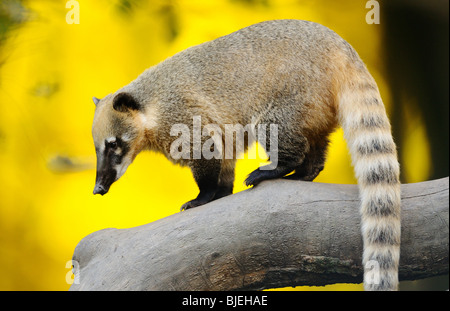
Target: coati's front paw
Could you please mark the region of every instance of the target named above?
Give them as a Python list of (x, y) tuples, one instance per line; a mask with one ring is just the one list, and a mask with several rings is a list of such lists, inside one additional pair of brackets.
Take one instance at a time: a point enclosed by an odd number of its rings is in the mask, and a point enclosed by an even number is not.
[(265, 179), (263, 174), (261, 170), (259, 169), (257, 169), (248, 175), (248, 176), (245, 181), (246, 186), (255, 186)]

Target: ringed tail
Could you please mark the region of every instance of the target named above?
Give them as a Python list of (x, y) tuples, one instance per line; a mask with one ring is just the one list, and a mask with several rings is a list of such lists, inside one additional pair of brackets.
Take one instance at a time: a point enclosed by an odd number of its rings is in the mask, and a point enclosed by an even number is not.
[(338, 92), (338, 114), (340, 123), (344, 130), (344, 135), (350, 151), (353, 165), (358, 183), (361, 202), (360, 213), (364, 250), (362, 263), (364, 268), (364, 290), (397, 290), (398, 284), (398, 270), (400, 254), (400, 239), (401, 233), (400, 210), (400, 182), (399, 175), (400, 171), (396, 147), (391, 132), (391, 127), (376, 83), (364, 65), (358, 68), (354, 67), (355, 74), (347, 77), (342, 87)]

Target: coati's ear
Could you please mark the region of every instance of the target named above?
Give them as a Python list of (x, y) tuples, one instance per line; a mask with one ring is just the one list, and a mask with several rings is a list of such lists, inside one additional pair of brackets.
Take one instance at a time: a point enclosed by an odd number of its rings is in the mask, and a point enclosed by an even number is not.
[(100, 101), (101, 100), (95, 97), (91, 98), (93, 99), (95, 105), (97, 105)]
[(141, 108), (140, 107), (136, 100), (130, 94), (125, 92), (120, 92), (122, 93), (117, 94), (113, 100), (113, 108), (117, 111), (122, 112), (126, 112), (132, 110), (138, 110)]

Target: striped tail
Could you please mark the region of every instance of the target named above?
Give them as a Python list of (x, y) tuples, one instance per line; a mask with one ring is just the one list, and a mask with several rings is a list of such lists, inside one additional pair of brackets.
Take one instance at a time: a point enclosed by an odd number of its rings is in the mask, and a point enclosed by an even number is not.
[(364, 269), (364, 286), (366, 290), (397, 290), (398, 284), (398, 269), (400, 253), (400, 237), (401, 233), (400, 214), (400, 192), (399, 169), (396, 147), (392, 137), (390, 124), (375, 81), (365, 69), (364, 72), (359, 71), (354, 80), (347, 83), (345, 87), (339, 92), (338, 107), (339, 117), (350, 152), (359, 187), (361, 202), (361, 212), (362, 233), (364, 245), (363, 263)]

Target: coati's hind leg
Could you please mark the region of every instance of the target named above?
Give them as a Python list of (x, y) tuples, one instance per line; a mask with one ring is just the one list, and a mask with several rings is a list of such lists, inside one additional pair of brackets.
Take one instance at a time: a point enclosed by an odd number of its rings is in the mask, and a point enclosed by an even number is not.
[(304, 160), (302, 164), (295, 168), (295, 173), (284, 177), (285, 179), (296, 180), (311, 181), (315, 179), (319, 174), (323, 170), (326, 157), (327, 146), (329, 141), (325, 138), (319, 146), (312, 146), (310, 152), (306, 155)]
[[(259, 168), (249, 174), (244, 183), (248, 186), (257, 186), (260, 182), (264, 180), (280, 178), (291, 172), (295, 169), (296, 165), (292, 163), (280, 164), (274, 169), (265, 169)], [(269, 166), (264, 166), (267, 167)]]
[(305, 138), (300, 136), (294, 141), (279, 141), (278, 152), (277, 154), (278, 158), (277, 166), (273, 169), (267, 169), (268, 166), (261, 167), (250, 173), (245, 182), (247, 186), (257, 186), (261, 181), (271, 179), (281, 178), (301, 166), (309, 149), (309, 144)]
[(324, 165), (313, 166), (308, 163), (303, 162), (306, 165), (301, 165), (295, 168), (295, 172), (293, 174), (286, 176), (282, 177), (285, 179), (294, 180), (313, 181), (319, 174), (323, 169)]
[(221, 160), (213, 159), (208, 160), (204, 159), (200, 159), (198, 160), (193, 160), (190, 165), (189, 165), (193, 174), (195, 180), (199, 188), (200, 192), (196, 198), (182, 205), (180, 209), (181, 211), (184, 210), (202, 205), (203, 205), (213, 200), (219, 188), (219, 177), (221, 170)]

